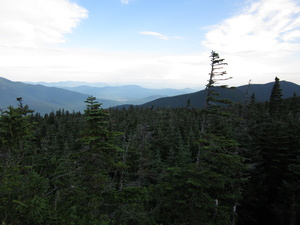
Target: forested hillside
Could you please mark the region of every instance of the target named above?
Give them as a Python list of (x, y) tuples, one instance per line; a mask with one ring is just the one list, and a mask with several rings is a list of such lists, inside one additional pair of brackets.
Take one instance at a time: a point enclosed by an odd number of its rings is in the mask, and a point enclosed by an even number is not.
[[(204, 109), (186, 107), (174, 108), (144, 108), (131, 106), (127, 109), (102, 109), (101, 104), (93, 97), (88, 97), (85, 102), (86, 108), (85, 113), (79, 113), (60, 110), (42, 115), (35, 113), (18, 97), (18, 107), (9, 106), (0, 116), (0, 221), (2, 225), (15, 224), (50, 224), (163, 225), (182, 224), (225, 225), (270, 224), (274, 225), (299, 224), (300, 202), (300, 98), (295, 95), (283, 100), (280, 82), (277, 77), (267, 103), (256, 103), (254, 98), (245, 104), (234, 104), (227, 99), (215, 97), (214, 78), (218, 74), (215, 70), (211, 75), (207, 88), (207, 95)], [(213, 51), (212, 52), (212, 67), (224, 64)]]
[[(271, 82), (266, 84), (254, 84), (239, 86), (235, 88), (230, 89), (226, 89), (219, 87), (215, 87), (215, 89), (219, 89), (217, 91), (223, 98), (227, 98), (236, 103), (244, 103), (250, 101), (253, 96), (256, 102), (264, 102), (268, 100), (270, 96), (274, 82)], [(206, 90), (202, 90), (197, 92), (188, 94), (180, 95), (169, 97), (160, 98), (146, 103), (141, 106), (148, 107), (187, 107), (203, 108), (205, 104)], [(287, 98), (292, 97), (294, 93), (300, 96), (300, 86), (291, 82), (285, 81), (281, 81), (282, 97)]]
[[(210, 131), (200, 139), (203, 110), (183, 108), (171, 109), (163, 108), (155, 110), (130, 107), (129, 109), (104, 111), (91, 98), (85, 114), (59, 111), (42, 116), (33, 113), (22, 104), (3, 113), (0, 119), (1, 128), (0, 133), (1, 162), (0, 207), (2, 224), (232, 224), (233, 219), (238, 224), (297, 224), (299, 212), (300, 114), (300, 98), (294, 97), (274, 104), (253, 103), (246, 105), (236, 105), (225, 110), (226, 116), (214, 116), (207, 125)], [(203, 150), (198, 154), (200, 146)]]

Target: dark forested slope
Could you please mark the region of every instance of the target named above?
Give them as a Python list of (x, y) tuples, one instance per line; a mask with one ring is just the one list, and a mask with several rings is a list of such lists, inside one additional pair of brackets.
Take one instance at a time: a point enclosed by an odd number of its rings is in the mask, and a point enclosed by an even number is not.
[[(263, 102), (269, 100), (274, 82), (270, 82), (270, 83), (263, 84), (259, 84), (245, 85), (237, 87), (237, 89), (241, 90), (245, 95), (248, 90), (248, 97), (250, 97), (253, 93), (255, 94), (255, 98), (257, 102)], [(300, 96), (300, 86), (294, 83), (286, 81), (280, 81), (280, 86), (282, 90), (282, 96), (283, 98), (287, 98), (292, 97), (294, 93), (298, 96)]]
[[(218, 88), (217, 92), (219, 93), (221, 98), (231, 99), (230, 100), (236, 103), (244, 103), (250, 101), (252, 94), (254, 94), (256, 102), (263, 102), (269, 99), (274, 82), (272, 82), (265, 84), (256, 84), (240, 86), (233, 89), (228, 89)], [(201, 91), (189, 94), (175, 96), (162, 98), (143, 104), (143, 106), (148, 107), (186, 107), (186, 106), (198, 108), (202, 108), (204, 105), (206, 94), (206, 90)], [(281, 81), (281, 85), (283, 97), (284, 98), (292, 97), (294, 93), (300, 96), (300, 86), (294, 83), (285, 81)]]
[[(269, 104), (255, 103), (218, 109), (220, 113), (206, 114), (206, 110), (191, 108), (165, 108), (151, 109), (131, 106), (127, 109), (116, 109), (102, 110), (97, 102), (90, 98), (86, 101), (87, 107), (84, 114), (65, 111), (52, 112), (44, 115), (32, 114), (28, 107), (20, 102), (18, 107), (9, 107), (0, 117), (0, 221), (4, 224), (18, 225), (45, 224), (57, 224), (158, 225), (200, 224), (209, 225), (274, 225), (299, 224), (300, 204), (299, 166), (300, 158), (300, 98), (295, 97), (287, 99), (271, 98)], [(202, 129), (204, 118), (206, 122), (206, 133)]]

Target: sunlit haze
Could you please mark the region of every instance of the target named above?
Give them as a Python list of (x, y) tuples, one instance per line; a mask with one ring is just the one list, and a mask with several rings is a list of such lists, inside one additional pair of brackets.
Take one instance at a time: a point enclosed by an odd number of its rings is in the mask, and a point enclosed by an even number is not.
[(15, 81), (47, 82), (70, 81), (100, 82), (115, 85), (136, 84), (144, 87), (159, 88), (203, 88), (207, 82), (210, 64), (210, 51), (215, 50), (228, 64), (225, 69), (233, 79), (226, 83), (236, 86), (247, 84), (250, 79), (252, 83), (265, 83), (274, 81), (274, 77), (300, 84), (300, 2), (296, 0), (213, 0), (207, 1), (191, 0), (5, 0), (0, 0), (0, 76)]

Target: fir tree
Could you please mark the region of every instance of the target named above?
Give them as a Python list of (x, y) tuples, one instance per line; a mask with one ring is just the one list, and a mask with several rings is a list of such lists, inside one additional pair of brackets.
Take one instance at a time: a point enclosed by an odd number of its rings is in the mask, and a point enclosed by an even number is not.
[[(78, 155), (77, 163), (80, 170), (81, 185), (82, 199), (77, 199), (77, 201), (81, 201), (90, 206), (88, 207), (82, 208), (84, 215), (92, 223), (97, 223), (100, 221), (108, 221), (109, 217), (112, 212), (112, 209), (104, 206), (104, 202), (106, 202), (106, 198), (118, 183), (117, 180), (118, 175), (123, 168), (118, 152), (120, 150), (114, 143), (115, 138), (119, 133), (110, 130), (109, 118), (110, 114), (108, 112), (101, 108), (101, 103), (97, 102), (95, 97), (90, 96), (86, 99), (87, 107), (84, 116), (86, 120), (86, 125), (83, 130), (81, 139), (84, 147)], [(75, 203), (79, 204), (81, 203), (77, 202)]]
[(269, 102), (269, 107), (270, 113), (273, 113), (277, 111), (280, 107), (282, 100), (282, 89), (280, 87), (280, 81), (278, 77), (276, 77), (275, 80), (275, 82), (273, 86)]
[[(205, 107), (202, 111), (202, 122), (196, 164), (199, 170), (205, 176), (201, 179), (213, 180), (220, 185), (215, 189), (211, 187), (207, 189), (206, 194), (216, 201), (214, 208), (215, 212), (210, 219), (217, 224), (221, 221), (231, 223), (229, 220), (230, 216), (226, 218), (229, 212), (231, 207), (234, 208), (234, 212), (231, 216), (233, 225), (236, 223), (236, 210), (238, 202), (241, 198), (241, 189), (244, 181), (243, 177), (245, 172), (245, 166), (243, 157), (241, 157), (237, 142), (232, 138), (230, 129), (231, 125), (224, 122), (229, 120), (229, 114), (225, 111), (225, 107), (221, 107), (232, 103), (227, 99), (220, 98), (216, 88), (228, 88), (228, 85), (214, 86), (217, 82), (231, 79), (231, 77), (225, 78), (219, 78), (227, 74), (226, 71), (223, 71), (223, 66), (228, 64), (220, 58), (218, 53), (212, 51), (211, 56), (211, 70), (206, 88), (207, 92)], [(229, 204), (221, 206), (220, 202), (226, 202)], [(203, 187), (211, 184), (205, 183)]]
[(226, 60), (224, 59), (220, 59), (220, 57), (218, 53), (214, 51), (212, 51), (210, 56), (211, 60), (211, 70), (209, 74), (209, 79), (206, 88), (207, 93), (205, 103), (205, 109), (209, 109), (210, 108), (217, 103), (223, 103), (227, 104), (228, 103), (232, 103), (227, 99), (222, 99), (215, 97), (220, 95), (216, 91), (215, 87), (226, 88), (229, 86), (225, 85), (217, 86), (214, 84), (218, 84), (219, 81), (223, 81), (228, 80), (233, 78), (231, 77), (227, 77), (223, 78), (223, 76), (227, 74), (227, 72), (223, 70), (223, 66), (228, 64), (224, 62)]

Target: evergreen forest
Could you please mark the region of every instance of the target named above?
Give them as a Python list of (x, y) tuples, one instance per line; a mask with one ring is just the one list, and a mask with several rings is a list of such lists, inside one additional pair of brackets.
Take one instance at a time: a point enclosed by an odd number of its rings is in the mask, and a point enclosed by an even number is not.
[[(91, 96), (85, 100), (86, 108), (84, 112), (72, 112), (60, 110), (42, 115), (37, 113), (26, 104), (26, 99), (17, 98), (18, 107), (9, 106), (0, 113), (0, 225), (70, 224), (75, 225), (246, 225), (296, 225), (300, 223), (300, 98), (295, 95), (283, 100), (280, 85), (280, 81), (277, 76), (269, 100), (264, 103), (256, 103), (254, 94), (243, 104), (236, 104), (218, 95), (215, 88), (218, 80), (227, 75), (223, 68), (226, 64), (214, 50), (211, 56), (211, 71), (206, 89), (207, 93), (204, 108), (193, 108), (189, 106), (177, 108), (160, 107), (152, 108), (133, 106), (126, 108), (117, 108), (103, 109), (95, 97)], [(223, 84), (221, 88), (230, 88)]]

